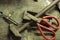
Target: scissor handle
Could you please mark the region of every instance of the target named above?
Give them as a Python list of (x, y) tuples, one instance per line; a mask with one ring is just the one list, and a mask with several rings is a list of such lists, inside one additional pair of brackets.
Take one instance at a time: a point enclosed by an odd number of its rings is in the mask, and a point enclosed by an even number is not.
[[(53, 29), (58, 30), (60, 26), (60, 23), (58, 19), (53, 16), (44, 16), (42, 20), (48, 25), (53, 28)], [(55, 19), (57, 23), (57, 27), (56, 27), (48, 22), (49, 21), (45, 20), (50, 18), (54, 18)]]
[[(55, 40), (56, 36), (56, 33), (54, 31), (47, 27), (40, 24), (38, 24), (38, 29), (42, 35), (46, 40)], [(60, 27), (59, 23), (60, 24), (57, 18), (56, 18), (52, 16), (46, 16), (42, 18), (43, 22), (44, 22), (51, 27), (56, 30), (59, 29), (59, 25)], [(44, 33), (42, 30), (42, 28), (43, 28), (53, 33), (54, 36), (52, 38), (48, 38)], [(56, 27), (48, 22), (49, 21), (45, 20), (50, 18), (54, 18), (57, 22), (58, 26)]]
[[(40, 23), (38, 26), (39, 33), (40, 32), (44, 39), (45, 38), (47, 40), (54, 40), (56, 37), (56, 33), (50, 29), (46, 27), (41, 25)], [(54, 37), (50, 38), (47, 37), (44, 33), (41, 28), (43, 28), (53, 33)]]

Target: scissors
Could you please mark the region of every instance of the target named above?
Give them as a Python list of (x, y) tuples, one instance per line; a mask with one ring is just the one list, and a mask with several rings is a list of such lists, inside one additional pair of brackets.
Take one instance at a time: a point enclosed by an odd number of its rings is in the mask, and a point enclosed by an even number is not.
[[(52, 28), (55, 29), (53, 30), (45, 26), (44, 26), (40, 24), (38, 24), (38, 29), (40, 33), (43, 37), (44, 38), (47, 40), (55, 40), (56, 36), (56, 35), (55, 31), (54, 30), (56, 30), (58, 30), (60, 26), (60, 23), (57, 18), (56, 18), (52, 16), (44, 16), (42, 19), (44, 22)], [(50, 31), (48, 32), (52, 32), (54, 36), (52, 38), (48, 38), (44, 33), (42, 29), (43, 27), (44, 29)], [(54, 18), (55, 19), (57, 23), (57, 27), (56, 27), (48, 22), (46, 19), (51, 19), (49, 18)]]

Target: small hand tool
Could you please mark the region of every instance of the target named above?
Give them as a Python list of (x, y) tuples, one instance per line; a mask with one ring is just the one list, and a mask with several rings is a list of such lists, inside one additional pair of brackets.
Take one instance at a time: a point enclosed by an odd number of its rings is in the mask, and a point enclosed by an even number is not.
[[(43, 21), (52, 28), (55, 29), (53, 30), (51, 30), (51, 29), (47, 27), (40, 24), (38, 24), (38, 29), (40, 33), (43, 37), (44, 38), (47, 40), (55, 40), (56, 36), (56, 35), (55, 31), (54, 30), (56, 30), (58, 30), (60, 26), (60, 23), (57, 18), (56, 18), (52, 16), (46, 16), (42, 18)], [(46, 37), (46, 36), (43, 31), (42, 28), (43, 28), (48, 31), (53, 33), (54, 36), (51, 38)], [(54, 18), (55, 19), (57, 23), (57, 27), (56, 27), (48, 22), (49, 21), (45, 20), (50, 18)]]

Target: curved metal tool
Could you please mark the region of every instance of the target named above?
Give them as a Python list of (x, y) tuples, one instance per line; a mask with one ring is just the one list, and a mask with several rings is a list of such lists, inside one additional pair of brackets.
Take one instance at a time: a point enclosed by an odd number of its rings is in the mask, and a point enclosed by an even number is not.
[[(44, 38), (47, 40), (55, 40), (56, 36), (56, 33), (53, 31), (56, 30), (58, 30), (60, 26), (60, 24), (57, 18), (56, 18), (52, 16), (46, 16), (42, 18), (43, 21), (52, 28), (55, 29), (53, 30), (47, 27), (40, 24), (38, 24), (38, 29), (41, 34), (43, 37)], [(51, 38), (46, 37), (46, 36), (43, 31), (42, 28), (43, 28), (48, 31), (53, 33), (54, 36)], [(48, 22), (49, 21), (45, 20), (50, 18), (54, 18), (55, 19), (57, 23), (57, 27), (56, 27)]]

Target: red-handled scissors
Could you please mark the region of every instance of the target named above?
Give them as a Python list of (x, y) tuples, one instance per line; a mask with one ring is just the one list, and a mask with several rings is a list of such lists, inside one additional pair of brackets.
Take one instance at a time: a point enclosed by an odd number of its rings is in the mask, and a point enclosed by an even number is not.
[[(38, 24), (38, 29), (40, 33), (43, 37), (44, 38), (47, 40), (55, 40), (56, 36), (56, 35), (55, 31), (54, 30), (56, 30), (58, 30), (60, 26), (60, 23), (57, 18), (56, 18), (52, 16), (45, 16), (42, 18), (43, 22), (44, 22), (52, 28), (55, 29), (53, 30), (45, 26), (44, 26), (40, 24)], [(54, 36), (52, 38), (48, 38), (44, 33), (42, 29), (43, 28), (49, 31), (50, 32), (52, 32)], [(56, 27), (48, 22), (46, 19), (51, 19), (49, 18), (54, 18), (55, 19), (57, 23), (57, 27)]]

